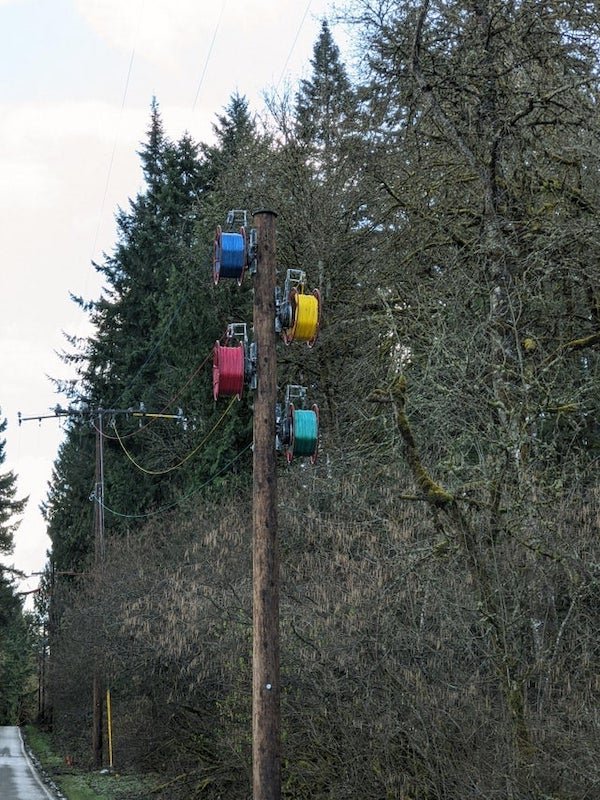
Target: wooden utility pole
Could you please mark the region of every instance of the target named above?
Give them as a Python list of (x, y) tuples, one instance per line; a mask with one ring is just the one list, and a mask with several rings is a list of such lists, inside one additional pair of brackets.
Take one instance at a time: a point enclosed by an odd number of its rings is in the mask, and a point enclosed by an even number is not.
[[(104, 491), (103, 410), (99, 409), (97, 413), (96, 430), (96, 467), (95, 486), (94, 543), (95, 565), (97, 571), (104, 558)], [(97, 666), (95, 666), (93, 674), (93, 700), (92, 754), (94, 767), (100, 769), (103, 763), (103, 681)]]
[(275, 439), (277, 387), (277, 370), (275, 318), (276, 251), (275, 244), (275, 212), (265, 210), (254, 213), (257, 235), (257, 267), (254, 279), (254, 338), (257, 348), (257, 387), (254, 400), (253, 475), (253, 702), (252, 706), (253, 762), (253, 800), (280, 800), (281, 794), (279, 611), (279, 558), (276, 505), (277, 481)]

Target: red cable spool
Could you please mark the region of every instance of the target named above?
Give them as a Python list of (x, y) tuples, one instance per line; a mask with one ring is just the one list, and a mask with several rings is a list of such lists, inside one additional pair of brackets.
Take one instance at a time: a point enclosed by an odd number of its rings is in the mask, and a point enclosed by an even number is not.
[(245, 355), (243, 343), (223, 347), (217, 340), (213, 352), (213, 396), (215, 400), (223, 396), (236, 396), (241, 397), (244, 383), (244, 367)]

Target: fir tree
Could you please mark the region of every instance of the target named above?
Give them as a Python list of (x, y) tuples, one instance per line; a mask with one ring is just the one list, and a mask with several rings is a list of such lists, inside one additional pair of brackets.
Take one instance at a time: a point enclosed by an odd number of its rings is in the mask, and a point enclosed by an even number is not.
[[(15, 474), (11, 471), (0, 473), (0, 555), (9, 555), (13, 549), (13, 535), (18, 525), (14, 518), (22, 512), (27, 502), (27, 498), (17, 500), (15, 498), (17, 491)], [(6, 461), (6, 440), (0, 437), (0, 466)], [(7, 420), (0, 417), (0, 436), (5, 432), (7, 425)]]
[(343, 131), (349, 129), (349, 124), (353, 121), (355, 109), (355, 98), (346, 70), (340, 59), (340, 51), (333, 38), (327, 20), (322, 21), (320, 34), (313, 49), (313, 56), (310, 63), (313, 69), (311, 78), (302, 80), (296, 98), (296, 110), (297, 132), (300, 139), (318, 149), (326, 150), (340, 140)]
[(202, 148), (203, 159), (202, 172), (202, 180), (207, 190), (216, 190), (218, 181), (222, 181), (224, 176), (234, 164), (243, 161), (250, 145), (257, 139), (256, 125), (249, 111), (248, 102), (246, 98), (235, 93), (225, 109), (225, 113), (218, 116), (217, 122), (212, 125), (216, 143), (209, 145), (205, 144)]
[[(12, 580), (5, 575), (7, 571), (0, 563), (0, 724), (17, 724), (21, 721), (26, 687), (31, 667), (28, 655), (28, 634), (27, 627), (22, 615), (22, 603), (16, 593)], [(14, 543), (13, 535), (18, 525), (14, 518), (22, 512), (28, 499), (14, 499), (17, 491), (16, 475), (11, 471), (0, 474), (0, 555), (4, 556), (12, 554)], [(0, 439), (0, 466), (4, 463), (6, 456), (5, 449), (6, 443), (5, 439)], [(0, 434), (3, 434), (7, 426), (7, 419), (0, 419)]]

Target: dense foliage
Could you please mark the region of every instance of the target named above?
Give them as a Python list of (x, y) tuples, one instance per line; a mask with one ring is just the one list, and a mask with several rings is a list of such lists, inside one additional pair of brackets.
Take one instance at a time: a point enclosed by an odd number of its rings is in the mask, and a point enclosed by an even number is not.
[[(590, 797), (598, 790), (598, 518), (600, 279), (598, 79), (600, 10), (581, 0), (359, 2), (349, 17), (364, 54), (351, 81), (327, 23), (315, 44), (311, 75), (290, 102), (271, 101), (269, 122), (262, 129), (237, 94), (217, 121), (213, 145), (167, 139), (156, 102), (141, 157), (146, 187), (119, 217), (119, 242), (100, 266), (107, 286), (101, 298), (86, 304), (97, 332), (70, 355), (78, 377), (67, 389), (74, 413), (57, 464), (45, 512), (53, 547), (48, 572), (52, 712), (55, 732), (68, 750), (89, 759), (92, 664), (108, 678), (113, 696), (115, 757), (119, 764), (164, 771), (166, 797), (247, 798), (250, 784), (251, 643), (250, 462), (252, 394), (231, 405), (212, 399), (210, 351), (230, 321), (250, 321), (252, 282), (211, 284), (212, 236), (229, 209), (276, 209), (279, 271), (302, 268), (325, 299), (325, 316), (316, 348), (279, 347), (279, 385), (302, 383), (321, 407), (321, 456), (316, 465), (281, 466), (278, 502), (282, 553), (283, 793), (286, 798), (557, 799)], [(102, 507), (106, 532), (101, 554), (95, 546), (94, 515)], [(187, 422), (138, 416), (141, 403), (146, 412), (184, 413)], [(103, 452), (104, 496), (98, 496), (97, 452)]]
[[(34, 681), (36, 633), (32, 618), (23, 613), (22, 599), (16, 592), (14, 578), (21, 574), (4, 563), (0, 563), (0, 725), (14, 725), (31, 718), (35, 712), (37, 694)], [(26, 499), (17, 499), (16, 475), (11, 471), (0, 473), (0, 556), (9, 556), (14, 548), (13, 536), (19, 522), (18, 518), (26, 505)], [(4, 463), (6, 456), (6, 441), (0, 438), (0, 466)], [(7, 428), (7, 420), (0, 417), (0, 437)]]

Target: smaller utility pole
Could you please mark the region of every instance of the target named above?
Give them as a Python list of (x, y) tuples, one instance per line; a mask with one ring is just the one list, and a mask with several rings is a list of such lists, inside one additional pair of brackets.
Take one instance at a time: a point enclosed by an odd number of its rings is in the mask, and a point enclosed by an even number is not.
[[(96, 457), (94, 498), (95, 502), (94, 517), (94, 564), (97, 572), (104, 559), (104, 449), (103, 445), (104, 429), (104, 413), (102, 409), (98, 409), (96, 413)], [(92, 744), (93, 765), (97, 769), (101, 769), (103, 762), (103, 708), (104, 688), (102, 675), (95, 664), (93, 675), (93, 711)]]
[[(98, 408), (91, 413), (96, 433), (95, 462), (95, 485), (93, 497), (95, 503), (94, 514), (94, 563), (97, 572), (103, 562), (105, 554), (104, 491), (104, 415), (128, 415), (142, 418), (184, 420), (182, 411), (176, 414), (155, 413), (132, 409), (106, 409)], [(103, 736), (103, 711), (105, 692), (104, 679), (98, 668), (94, 665), (92, 680), (92, 711), (93, 715), (92, 728), (92, 760), (94, 768), (99, 769), (103, 766), (104, 741)], [(83, 413), (79, 410), (65, 409), (57, 406), (53, 414), (23, 417), (19, 411), (18, 418), (19, 426), (23, 421), (38, 420), (61, 417), (82, 417)]]
[[(94, 562), (97, 570), (103, 559), (104, 555), (104, 490), (103, 409), (97, 409), (93, 415), (96, 432), (95, 478), (94, 499), (95, 503), (94, 516)], [(94, 767), (98, 769), (102, 768), (103, 754), (103, 681), (98, 669), (94, 665), (92, 680), (92, 710), (93, 714), (92, 733), (92, 759)], [(81, 412), (57, 406), (53, 414), (24, 417), (19, 412), (18, 419), (20, 424), (25, 421), (36, 420), (41, 423), (42, 419), (82, 416)]]

